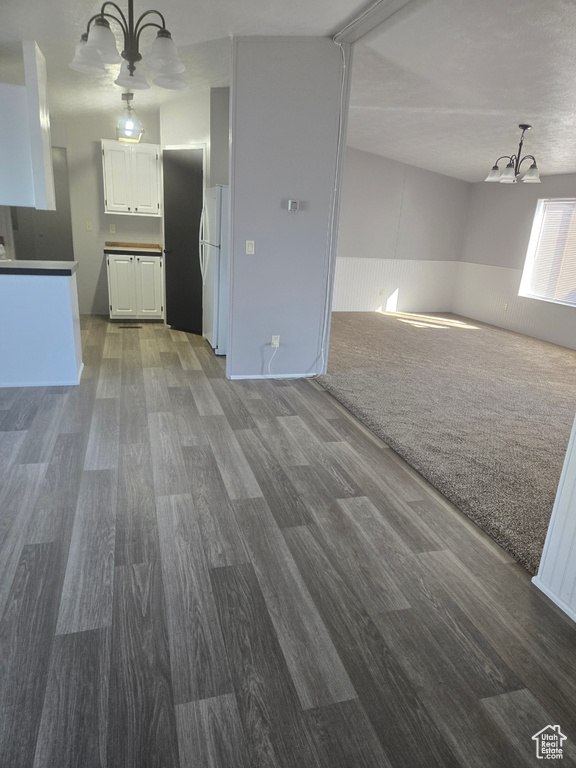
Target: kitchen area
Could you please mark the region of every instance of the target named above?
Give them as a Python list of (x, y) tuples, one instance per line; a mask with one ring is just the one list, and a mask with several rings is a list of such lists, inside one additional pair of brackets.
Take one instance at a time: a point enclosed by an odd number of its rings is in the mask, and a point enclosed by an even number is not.
[[(17, 284), (17, 306), (29, 323), (16, 318), (14, 302), (2, 301), (2, 328), (17, 328), (18, 332), (4, 333), (1, 344), (0, 386), (78, 384), (81, 376), (81, 354), (79, 350), (79, 314), (106, 314), (112, 322), (164, 321), (175, 328), (203, 335), (201, 252), (211, 278), (209, 297), (214, 297), (214, 269), (217, 259), (207, 260), (207, 250), (220, 255), (211, 243), (200, 245), (200, 223), (209, 224), (202, 212), (207, 188), (228, 185), (229, 87), (216, 87), (160, 105), (159, 109), (138, 111), (146, 130), (141, 144), (123, 146), (114, 139), (117, 114), (75, 118), (50, 114), (48, 148), (54, 177), (52, 209), (40, 209), (35, 200), (14, 193), (14, 184), (0, 182), (0, 235), (4, 242), (5, 259), (0, 259), (0, 281), (12, 295)], [(18, 357), (36, 361), (35, 368), (43, 367), (31, 339), (47, 327), (46, 316), (54, 311), (43, 305), (41, 316), (24, 310), (25, 303), (21, 281), (27, 277), (42, 278), (50, 287), (63, 279), (74, 296), (69, 301), (72, 345), (68, 349), (70, 359), (76, 360), (74, 374), (62, 371), (61, 376), (48, 369), (33, 376), (10, 361), (10, 350), (18, 350)], [(180, 199), (179, 211), (170, 204), (171, 219), (186, 223), (187, 230), (170, 235), (174, 224), (165, 216), (163, 155), (195, 150), (200, 159), (196, 175), (197, 202), (191, 216), (190, 200)], [(108, 175), (104, 148), (120, 149), (128, 159), (123, 171), (129, 174), (131, 150), (140, 149), (139, 161), (148, 148), (154, 153), (143, 177), (141, 161), (138, 188), (142, 197), (142, 177), (154, 183), (144, 193), (148, 207), (117, 199), (122, 183)], [(206, 320), (212, 337), (216, 321), (222, 330), (227, 320), (223, 320), (208, 299)], [(15, 85), (0, 86), (0, 95), (5, 105), (14, 99)], [(58, 350), (66, 345), (55, 327), (47, 335)], [(183, 297), (171, 292), (170, 283), (184, 290)], [(123, 189), (135, 188), (128, 176)], [(54, 350), (48, 356), (50, 360), (59, 360)], [(49, 349), (45, 339), (38, 348)], [(31, 340), (21, 338), (26, 331)]]

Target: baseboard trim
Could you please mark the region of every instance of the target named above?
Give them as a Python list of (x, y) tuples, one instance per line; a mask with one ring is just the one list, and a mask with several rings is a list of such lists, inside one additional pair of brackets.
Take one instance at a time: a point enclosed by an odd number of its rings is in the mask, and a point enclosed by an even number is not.
[(4, 383), (0, 383), (0, 388), (36, 387), (47, 387), (70, 386), (78, 386), (81, 382), (78, 380), (60, 380), (58, 381), (21, 382), (23, 383), (16, 382)]
[(574, 621), (576, 622), (576, 610), (561, 599), (553, 592), (540, 580), (538, 576), (534, 576), (531, 582), (565, 613)]
[(252, 380), (275, 379), (288, 379), (309, 378), (318, 376), (318, 373), (301, 373), (297, 374), (281, 374), (259, 375), (232, 375), (228, 377), (231, 380)]

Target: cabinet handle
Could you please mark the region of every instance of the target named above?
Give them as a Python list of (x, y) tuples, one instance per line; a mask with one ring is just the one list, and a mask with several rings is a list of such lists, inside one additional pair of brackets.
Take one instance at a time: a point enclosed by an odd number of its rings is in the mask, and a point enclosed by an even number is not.
[(136, 207), (135, 210), (136, 211), (139, 209)]

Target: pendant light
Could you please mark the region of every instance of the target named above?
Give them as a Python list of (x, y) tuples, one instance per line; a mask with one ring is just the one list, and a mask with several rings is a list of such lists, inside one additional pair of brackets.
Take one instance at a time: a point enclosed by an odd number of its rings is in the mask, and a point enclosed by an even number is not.
[(117, 125), (117, 140), (122, 142), (137, 143), (141, 140), (144, 130), (143, 125), (132, 108), (130, 102), (133, 97), (133, 93), (129, 92), (122, 93), (122, 100), (126, 102), (126, 107)]
[[(517, 154), (510, 156), (502, 156), (498, 158), (485, 180), (487, 182), (496, 182), (512, 184), (520, 180), (525, 183), (540, 183), (540, 176), (534, 156), (530, 155), (521, 156), (525, 133), (532, 128), (527, 124), (520, 124), (519, 127), (522, 132)], [(521, 165), (527, 160), (533, 161), (527, 171), (522, 176), (521, 169)], [(498, 162), (505, 159), (509, 161), (502, 172), (498, 166)]]

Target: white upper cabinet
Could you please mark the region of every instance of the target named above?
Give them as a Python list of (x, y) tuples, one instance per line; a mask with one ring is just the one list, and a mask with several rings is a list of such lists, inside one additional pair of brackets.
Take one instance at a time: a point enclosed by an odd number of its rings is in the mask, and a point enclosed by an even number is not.
[(130, 147), (111, 141), (103, 141), (104, 186), (105, 206), (106, 212), (117, 212), (126, 213), (131, 211), (130, 176)]
[(160, 185), (160, 149), (158, 145), (148, 144), (131, 145), (111, 140), (102, 140), (104, 182), (105, 212), (134, 215), (161, 216)]
[(132, 186), (133, 200), (136, 212), (151, 215), (160, 215), (159, 194), (159, 147), (152, 145), (145, 145), (139, 144), (131, 146), (132, 154)]
[(22, 45), (26, 85), (0, 84), (0, 206), (14, 206), (33, 207), (44, 210), (55, 210), (55, 198), (47, 92), (46, 65), (42, 54), (34, 41), (24, 41)]

